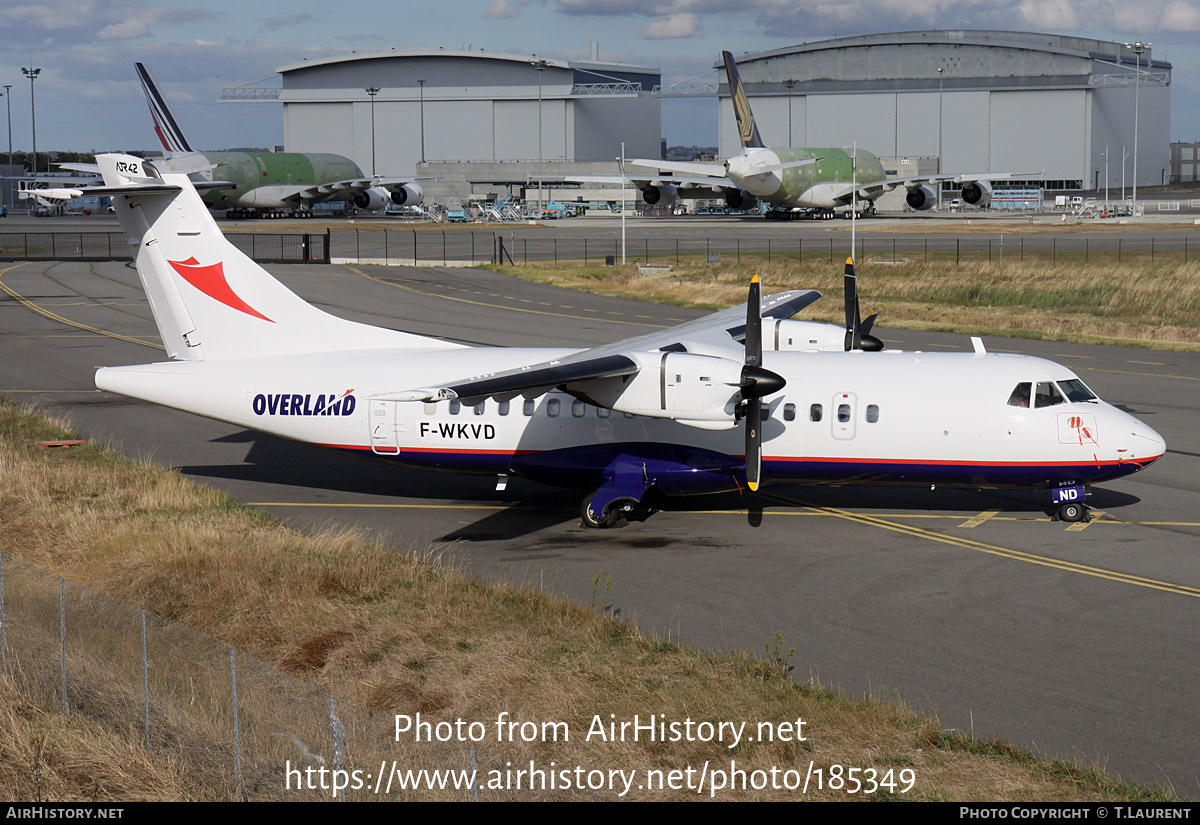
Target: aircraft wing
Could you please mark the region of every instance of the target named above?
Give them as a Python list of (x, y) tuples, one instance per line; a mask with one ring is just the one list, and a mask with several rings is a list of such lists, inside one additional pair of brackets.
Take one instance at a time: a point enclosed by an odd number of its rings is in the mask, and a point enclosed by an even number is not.
[(724, 163), (673, 161), (642, 159), (632, 159), (627, 162), (632, 165), (657, 169), (692, 176), (699, 176), (707, 178), (727, 178), (727, 170)]
[[(744, 349), (740, 341), (745, 336), (746, 308), (743, 304), (677, 326), (575, 353), (555, 360), (494, 373), (451, 380), (441, 385), (373, 396), (376, 400), (435, 402), (441, 400), (511, 395), (532, 390), (544, 391), (578, 382), (627, 376), (638, 373), (642, 367), (636, 355), (660, 352), (685, 352), (726, 358), (740, 362), (744, 359)], [(793, 290), (762, 299), (762, 316), (766, 319), (787, 319), (821, 297), (816, 290)]]
[(296, 191), (284, 196), (282, 200), (298, 203), (303, 202), (320, 202), (349, 191), (359, 191), (377, 187), (392, 191), (417, 181), (433, 179), (428, 177), (409, 177), (399, 178), (373, 177), (369, 178), (347, 179), (305, 187), (297, 187)]
[(1044, 174), (1040, 172), (1010, 173), (982, 173), (931, 175), (890, 179), (865, 186), (860, 188), (860, 195), (867, 191), (872, 191), (877, 194), (890, 191), (900, 186), (909, 188), (929, 183), (937, 183), (945, 181), (950, 181), (956, 183), (966, 183), (980, 181), (991, 181), (1017, 179), (1026, 179), (1040, 177)]
[[(668, 184), (683, 189), (706, 189), (711, 191), (714, 197), (722, 197), (724, 189), (739, 189), (743, 188), (728, 178), (706, 178), (679, 176), (670, 174), (660, 175), (644, 175), (611, 176), (557, 176), (553, 179), (571, 183), (598, 183), (618, 186), (629, 185), (642, 189), (661, 184)], [(548, 175), (542, 180), (551, 180)]]

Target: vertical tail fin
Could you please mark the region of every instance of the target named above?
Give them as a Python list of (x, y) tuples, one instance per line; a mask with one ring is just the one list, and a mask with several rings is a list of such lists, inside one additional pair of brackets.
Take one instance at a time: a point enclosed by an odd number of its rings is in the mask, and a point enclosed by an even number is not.
[(192, 361), (211, 361), (261, 356), (384, 348), (430, 349), (457, 348), (456, 344), (337, 318), (307, 303), (224, 238), (187, 174), (162, 172), (151, 162), (127, 155), (102, 154), (95, 157), (106, 185), (97, 191), (111, 196), (119, 221), (134, 250), (134, 261), (165, 347), (171, 358)]
[(135, 66), (153, 118), (155, 130), (165, 150), (169, 152), (182, 153), (189, 153), (194, 151), (174, 116), (165, 98), (161, 93), (147, 68), (144, 64), (137, 62)]
[(732, 54), (728, 51), (723, 51), (723, 55), (731, 96), (738, 125), (739, 135), (743, 149), (758, 148), (763, 148), (764, 144), (759, 133), (734, 60)]

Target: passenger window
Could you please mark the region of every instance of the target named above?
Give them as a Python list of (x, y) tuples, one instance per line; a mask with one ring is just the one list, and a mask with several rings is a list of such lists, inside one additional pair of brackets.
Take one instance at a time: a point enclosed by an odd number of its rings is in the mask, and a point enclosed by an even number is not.
[(551, 417), (557, 417), (560, 413), (561, 403), (559, 399), (550, 399), (547, 403), (547, 414)]
[(449, 405), (449, 411), (451, 415), (458, 415), (461, 409), (461, 402), (457, 400), (452, 400)]
[(429, 415), (434, 415), (436, 412), (436, 403), (429, 402), (425, 402), (423, 405), (424, 414)]
[(1010, 406), (1026, 408), (1030, 407), (1030, 394), (1032, 386), (1030, 382), (1024, 382), (1016, 385), (1008, 400), (1007, 404)]
[(577, 418), (585, 416), (586, 406), (585, 402), (576, 399), (572, 404), (572, 416)]
[(1060, 381), (1057, 384), (1066, 396), (1068, 401), (1075, 403), (1091, 401), (1097, 398), (1093, 392), (1081, 381), (1077, 379), (1070, 379), (1072, 380)]
[(483, 415), (485, 411), (485, 401), (479, 401), (474, 407), (474, 414), (478, 416), (479, 415)]
[(1039, 382), (1036, 387), (1035, 402), (1035, 406), (1038, 408), (1048, 407), (1064, 403), (1065, 400), (1053, 382)]
[(611, 414), (611, 410), (607, 408), (603, 407), (597, 407), (597, 418), (608, 418)]
[(523, 402), (523, 407), (522, 411), (524, 416), (530, 416), (534, 415), (536, 408), (536, 401), (532, 399), (528, 399)]
[(823, 415), (823, 407), (820, 403), (815, 403), (810, 406), (810, 421), (815, 422), (821, 422)]
[(784, 405), (783, 417), (785, 421), (794, 421), (796, 417), (796, 404), (789, 403)]
[(510, 409), (510, 401), (504, 401), (498, 403), (498, 412), (500, 416), (508, 416)]
[(879, 419), (879, 409), (878, 405), (872, 404), (867, 406), (866, 411), (866, 421), (869, 423), (877, 423)]
[(840, 404), (838, 407), (837, 417), (838, 415), (838, 421), (842, 423), (848, 423), (851, 419), (850, 405), (846, 404)]

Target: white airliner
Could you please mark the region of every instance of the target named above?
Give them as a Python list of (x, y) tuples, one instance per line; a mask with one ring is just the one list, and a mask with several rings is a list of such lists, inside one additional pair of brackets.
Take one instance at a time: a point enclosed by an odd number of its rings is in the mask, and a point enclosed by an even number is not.
[(1164, 440), (1146, 424), (1100, 400), (1067, 367), (1039, 358), (982, 352), (951, 354), (862, 351), (870, 323), (859, 323), (856, 298), (847, 300), (848, 329), (787, 319), (820, 295), (808, 289), (760, 299), (756, 278), (746, 307), (718, 312), (676, 327), (593, 349), (475, 348), (336, 318), (306, 303), (225, 240), (187, 175), (160, 171), (150, 162), (120, 154), (96, 158), (134, 257), (170, 362), (99, 369), (97, 388), (312, 444), (375, 456), (411, 467), (534, 479), (588, 490), (581, 512), (587, 526), (611, 526), (650, 495), (681, 496), (738, 490), (776, 482), (903, 484), (1051, 489), (1062, 519), (1085, 517), (1085, 486), (1140, 471), (1165, 453)]
[(1041, 173), (992, 173), (931, 175), (901, 178), (889, 177), (878, 158), (869, 152), (836, 147), (769, 147), (763, 142), (731, 52), (722, 53), (743, 152), (719, 163), (688, 161), (682, 162), (648, 159), (630, 159), (629, 164), (658, 170), (654, 174), (640, 173), (611, 176), (567, 176), (564, 181), (585, 183), (632, 184), (640, 189), (643, 202), (649, 205), (666, 206), (680, 198), (723, 198), (730, 209), (752, 210), (762, 202), (772, 207), (767, 216), (797, 217), (791, 209), (798, 206), (826, 218), (833, 217), (835, 208), (852, 207), (863, 214), (875, 213), (874, 200), (903, 185), (907, 205), (917, 212), (933, 208), (938, 200), (936, 188), (946, 181), (961, 184), (961, 199), (970, 205), (985, 206), (991, 201), (992, 181), (1036, 177)]

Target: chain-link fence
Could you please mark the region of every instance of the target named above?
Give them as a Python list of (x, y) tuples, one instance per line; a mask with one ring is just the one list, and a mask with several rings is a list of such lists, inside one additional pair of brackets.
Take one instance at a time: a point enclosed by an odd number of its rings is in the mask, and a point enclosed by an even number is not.
[[(607, 231), (564, 235), (559, 232), (516, 230), (499, 231), (406, 229), (386, 230), (331, 230), (330, 255), (334, 262), (392, 265), (452, 266), (485, 263), (525, 264), (530, 262), (551, 263), (613, 264), (621, 262), (683, 264), (760, 262), (841, 263), (848, 251), (849, 238), (841, 233), (819, 238), (791, 236), (782, 231), (776, 236), (744, 236), (736, 233), (672, 235), (666, 228), (652, 233), (630, 233), (624, 242)], [(889, 236), (859, 234), (854, 248), (859, 262), (964, 264), (982, 262), (1104, 263), (1185, 262), (1195, 260), (1200, 249), (1192, 251), (1189, 237), (1183, 234), (1157, 237), (1147, 232), (1126, 236), (1091, 237), (1075, 235), (1047, 235)]]
[[(470, 799), (479, 792), (466, 777), (476, 758), (472, 748), (460, 742), (414, 744), (395, 740), (395, 714), (341, 701), (208, 636), (67, 581), (0, 553), (0, 671), (22, 693), (53, 711), (85, 717), (91, 723), (143, 746), (147, 752), (179, 765), (203, 797), (217, 799), (349, 800)], [(448, 788), (437, 789), (427, 778), (416, 782), (409, 772), (446, 770)], [(334, 770), (341, 771), (341, 792), (335, 787)], [(420, 787), (401, 790), (401, 782)]]
[[(132, 254), (126, 236), (120, 232), (40, 232), (36, 233), (0, 233), (0, 261), (50, 260), (59, 261), (92, 261), (131, 260)], [(231, 233), (225, 236), (238, 249), (260, 263), (329, 263), (329, 233)]]

